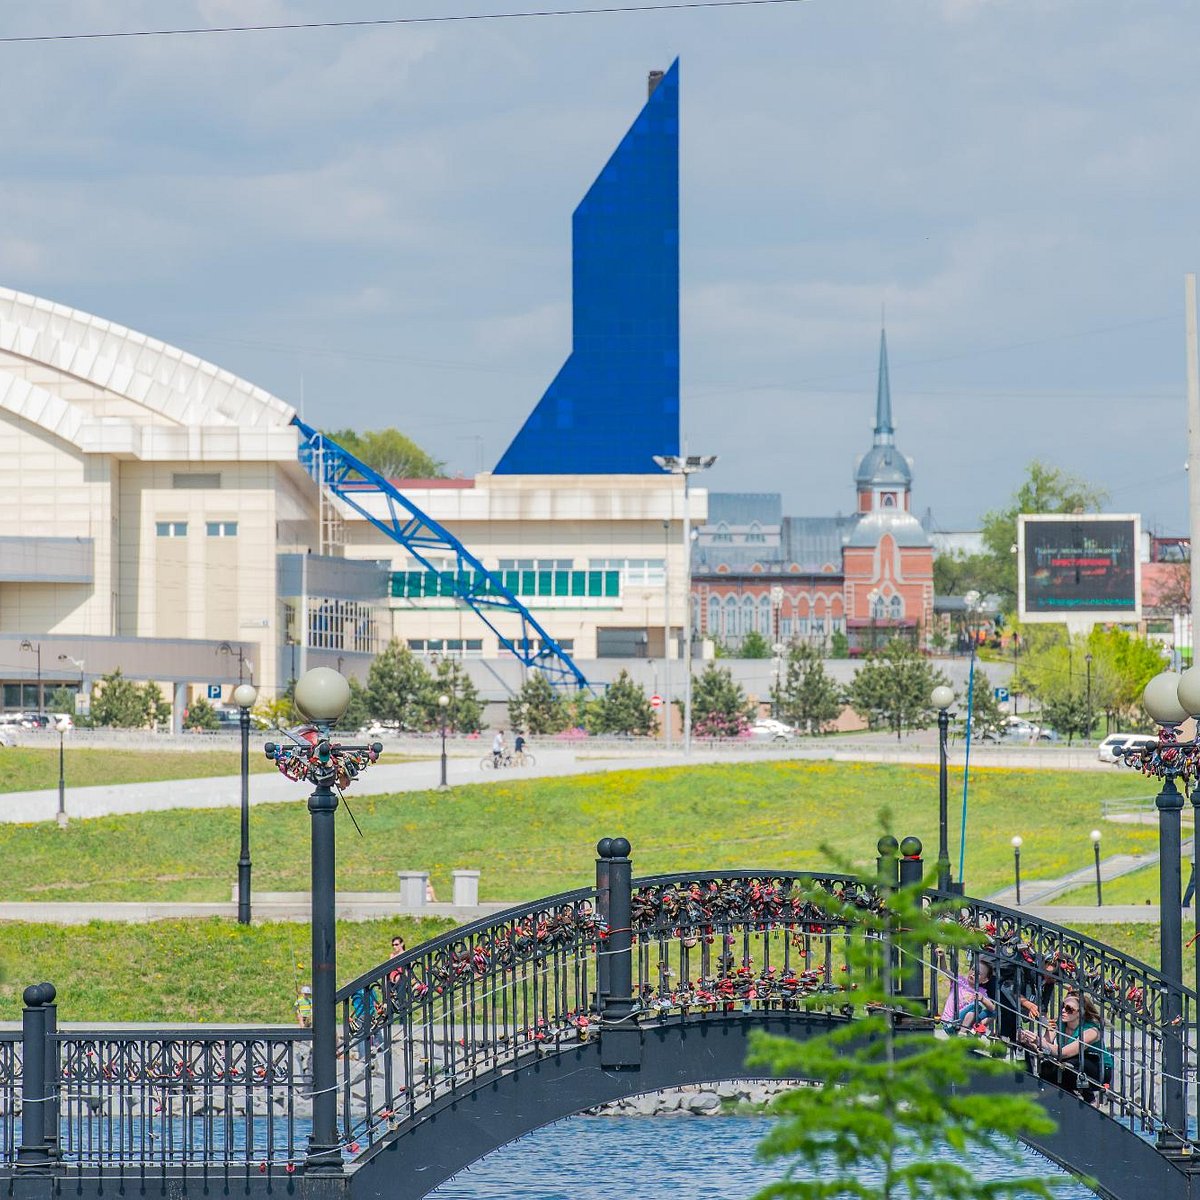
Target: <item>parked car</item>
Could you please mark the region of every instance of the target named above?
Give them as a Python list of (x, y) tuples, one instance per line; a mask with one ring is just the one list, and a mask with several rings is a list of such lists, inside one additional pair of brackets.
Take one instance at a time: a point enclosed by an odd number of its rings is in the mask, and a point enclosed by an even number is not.
[(1026, 719), (1009, 716), (1006, 723), (1006, 740), (1017, 742), (1031, 742), (1040, 741), (1055, 742), (1059, 740), (1059, 734), (1055, 731), (1046, 727), (1034, 724)]
[(13, 747), (16, 743), (16, 738), (15, 733), (11, 725), (0, 725), (0, 747)]
[(51, 718), (49, 714), (37, 712), (28, 712), (22, 715), (29, 729), (45, 729), (50, 727), (51, 723)]
[(1129, 749), (1142, 749), (1156, 744), (1157, 739), (1154, 735), (1119, 733), (1109, 735), (1102, 740), (1098, 748), (1098, 757), (1102, 762), (1111, 763), (1119, 761), (1119, 752)]
[(750, 737), (754, 740), (760, 741), (783, 742), (792, 740), (795, 736), (794, 728), (783, 722), (770, 718), (759, 718), (752, 723), (749, 730)]

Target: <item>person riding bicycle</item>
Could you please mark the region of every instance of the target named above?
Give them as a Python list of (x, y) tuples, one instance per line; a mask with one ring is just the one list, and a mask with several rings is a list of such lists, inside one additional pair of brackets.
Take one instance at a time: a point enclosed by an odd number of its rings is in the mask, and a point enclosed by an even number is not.
[(505, 752), (504, 737), (504, 731), (500, 728), (494, 736), (492, 746), (492, 754), (495, 767), (500, 767)]

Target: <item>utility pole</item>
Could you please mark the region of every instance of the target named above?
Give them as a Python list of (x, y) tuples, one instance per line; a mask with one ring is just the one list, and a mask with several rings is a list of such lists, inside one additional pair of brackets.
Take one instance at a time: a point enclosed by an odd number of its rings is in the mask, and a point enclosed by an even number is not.
[(1200, 623), (1198, 608), (1200, 604), (1200, 476), (1200, 356), (1198, 352), (1196, 274), (1188, 273), (1185, 280), (1188, 440), (1187, 464), (1188, 468), (1188, 499), (1190, 550), (1190, 663), (1196, 664), (1196, 638)]

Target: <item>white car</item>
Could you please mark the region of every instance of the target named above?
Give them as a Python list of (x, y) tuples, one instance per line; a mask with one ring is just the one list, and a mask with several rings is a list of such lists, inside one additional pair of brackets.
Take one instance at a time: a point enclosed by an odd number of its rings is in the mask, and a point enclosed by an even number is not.
[(0, 725), (0, 747), (10, 747), (15, 746), (16, 742), (15, 734), (11, 725)]
[(750, 735), (752, 739), (762, 741), (783, 742), (791, 740), (795, 737), (795, 729), (783, 722), (770, 718), (759, 718), (750, 725)]
[(1142, 749), (1156, 744), (1157, 738), (1152, 735), (1126, 733), (1109, 735), (1102, 740), (1098, 748), (1098, 757), (1101, 762), (1114, 763), (1119, 761), (1119, 752), (1129, 749)]

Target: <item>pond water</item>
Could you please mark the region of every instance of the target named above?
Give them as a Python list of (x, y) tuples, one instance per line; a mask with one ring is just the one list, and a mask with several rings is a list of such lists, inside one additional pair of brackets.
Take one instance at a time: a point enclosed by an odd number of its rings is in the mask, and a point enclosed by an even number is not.
[[(626, 1200), (635, 1194), (683, 1200), (743, 1200), (782, 1175), (782, 1163), (762, 1164), (753, 1155), (766, 1127), (764, 1119), (756, 1116), (669, 1117), (575, 1117), (545, 1128), (484, 1158), (431, 1194), (431, 1200)], [(1095, 1200), (1095, 1195), (1037, 1153), (1017, 1146), (1020, 1163), (984, 1151), (972, 1156), (979, 1178), (998, 1179), (1032, 1176), (1061, 1181), (1056, 1191), (1060, 1200)]]

